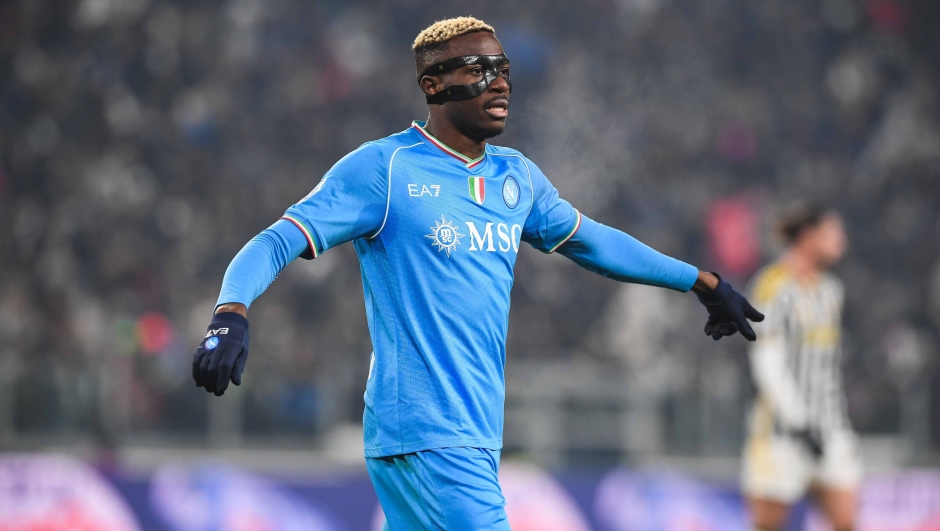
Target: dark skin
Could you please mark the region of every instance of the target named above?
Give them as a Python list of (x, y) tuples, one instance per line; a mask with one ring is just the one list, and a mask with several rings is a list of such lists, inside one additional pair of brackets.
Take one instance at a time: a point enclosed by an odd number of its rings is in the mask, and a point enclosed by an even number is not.
[[(429, 117), (425, 129), (446, 145), (468, 157), (475, 159), (483, 154), (487, 139), (501, 134), (506, 126), (510, 95), (509, 84), (501, 77), (497, 77), (479, 97), (468, 100), (446, 102), (442, 105), (429, 105)], [(487, 32), (475, 32), (454, 38), (441, 53), (434, 55), (429, 62), (418, 62), (415, 68), (422, 73), (428, 66), (450, 58), (471, 55), (498, 55), (504, 53), (502, 45), (494, 35)], [(477, 65), (468, 65), (441, 75), (421, 77), (419, 84), (424, 93), (430, 95), (436, 94), (450, 85), (458, 85), (479, 82), (483, 77), (483, 68)], [(712, 292), (718, 285), (719, 279), (711, 273), (700, 270), (692, 291), (703, 293)], [(242, 303), (229, 303), (218, 306), (215, 313), (234, 312), (247, 317), (247, 308)], [(508, 62), (500, 66), (500, 71), (508, 73), (510, 66)]]

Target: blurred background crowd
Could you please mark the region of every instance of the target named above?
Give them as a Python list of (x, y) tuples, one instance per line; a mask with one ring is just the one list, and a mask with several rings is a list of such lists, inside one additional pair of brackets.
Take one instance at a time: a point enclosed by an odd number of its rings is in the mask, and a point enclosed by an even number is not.
[[(153, 445), (219, 448), (259, 444), (294, 448), (361, 447), (362, 400), (370, 351), (357, 259), (351, 245), (290, 267), (251, 308), (252, 344), (244, 385), (217, 399), (196, 388), (190, 376), (192, 354), (208, 323), (224, 270), (239, 248), (311, 189), (334, 162), (363, 142), (398, 132), (427, 113), (415, 76), (410, 41), (433, 20), (469, 13), (494, 25), (513, 64), (512, 110), (507, 133), (492, 142), (518, 148), (539, 164), (567, 200), (593, 218), (622, 229), (664, 252), (724, 274), (739, 286), (781, 249), (773, 234), (775, 212), (793, 200), (810, 198), (835, 207), (846, 217), (850, 254), (836, 269), (846, 285), (845, 379), (852, 422), (870, 441), (882, 441), (896, 463), (931, 463), (940, 442), (940, 400), (936, 357), (940, 340), (940, 72), (940, 4), (926, 0), (655, 0), (399, 2), (255, 0), (17, 0), (0, 4), (0, 448), (93, 444), (103, 449)], [(672, 458), (736, 458), (751, 389), (743, 339), (713, 342), (701, 333), (705, 315), (691, 296), (612, 282), (526, 247), (519, 256), (508, 347), (506, 451), (547, 465), (604, 464)]]

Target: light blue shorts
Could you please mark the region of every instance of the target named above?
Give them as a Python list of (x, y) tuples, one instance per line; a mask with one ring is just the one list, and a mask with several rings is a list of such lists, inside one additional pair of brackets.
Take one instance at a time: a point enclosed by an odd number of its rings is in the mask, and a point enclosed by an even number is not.
[(505, 500), (498, 482), (500, 451), (467, 447), (454, 447), (422, 451), (402, 455), (366, 459), (367, 469), (388, 522), (383, 529), (391, 531), (408, 531), (431, 530), (451, 531), (510, 530), (505, 510)]

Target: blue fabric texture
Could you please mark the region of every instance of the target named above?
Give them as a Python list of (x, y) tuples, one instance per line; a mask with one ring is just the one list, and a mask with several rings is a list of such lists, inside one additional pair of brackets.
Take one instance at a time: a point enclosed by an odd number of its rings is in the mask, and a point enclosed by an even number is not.
[(261, 232), (246, 244), (234, 258), (227, 269), (223, 279), (222, 287), (216, 306), (226, 303), (241, 303), (248, 307), (276, 278), (289, 263), (308, 250), (308, 243), (303, 234), (293, 224), (286, 220), (278, 220), (275, 224)]
[(444, 531), (510, 530), (505, 508), (505, 500), (498, 482), (500, 451), (466, 447), (456, 447), (430, 450), (397, 456), (366, 459), (367, 469), (386, 517), (385, 529), (392, 531), (439, 530)]
[(359, 257), (369, 331), (374, 349), (365, 394), (364, 428), (366, 457), (389, 456), (436, 448), (465, 446), (495, 450), (502, 448), (505, 348), (513, 270), (522, 240), (547, 254), (559, 249), (583, 266), (616, 279), (688, 290), (694, 268), (659, 254), (622, 233), (587, 220), (561, 197), (539, 168), (516, 150), (487, 145), (483, 156), (471, 161), (440, 143), (416, 123), (408, 130), (364, 145), (337, 162), (306, 197), (288, 209), (281, 220), (250, 243), (238, 255), (226, 273), (220, 302), (241, 302), (247, 305), (265, 289), (288, 262), (299, 255), (308, 259), (350, 240)]
[(557, 251), (587, 269), (618, 281), (663, 287), (685, 292), (691, 289), (698, 276), (698, 268), (660, 253), (649, 247), (627, 234), (582, 216), (581, 226), (568, 242)]

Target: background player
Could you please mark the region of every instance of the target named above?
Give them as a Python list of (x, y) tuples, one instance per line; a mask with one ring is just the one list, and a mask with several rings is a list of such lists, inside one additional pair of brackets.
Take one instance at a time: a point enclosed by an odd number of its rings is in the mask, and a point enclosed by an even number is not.
[(752, 283), (751, 298), (768, 318), (757, 327), (761, 335), (750, 350), (751, 367), (758, 394), (750, 421), (748, 441), (744, 452), (743, 485), (755, 527), (762, 531), (781, 530), (793, 504), (808, 491), (813, 491), (822, 510), (837, 531), (848, 531), (854, 526), (855, 493), (861, 474), (855, 439), (849, 423), (841, 377), (840, 330), (844, 291), (841, 282), (828, 269), (845, 253), (846, 239), (841, 219), (836, 212), (813, 205), (800, 205), (787, 212), (779, 225), (788, 247), (781, 258), (758, 273)]
[(508, 60), (491, 27), (474, 18), (457, 18), (436, 23), (419, 34), (414, 44), (418, 81), (429, 105), (429, 119), (393, 136), (367, 143), (338, 162), (309, 195), (288, 210), (283, 218), (246, 245), (227, 269), (215, 316), (194, 358), (193, 375), (198, 385), (221, 396), (230, 381), (239, 384), (247, 357), (248, 335), (247, 308), (290, 261), (300, 256), (310, 259), (345, 241), (353, 241), (360, 261), (370, 335), (374, 350), (365, 397), (364, 431), (367, 469), (392, 529), (509, 529), (497, 476), (503, 429), (505, 343), (514, 265), (521, 240), (548, 254), (557, 251), (586, 268), (614, 279), (695, 292), (710, 314), (704, 331), (716, 339), (739, 332), (752, 341), (755, 336), (747, 321), (764, 318), (743, 297), (715, 275), (663, 255), (619, 231), (590, 220), (562, 199), (538, 167), (518, 152), (485, 143), (503, 131), (508, 114), (511, 85)]

